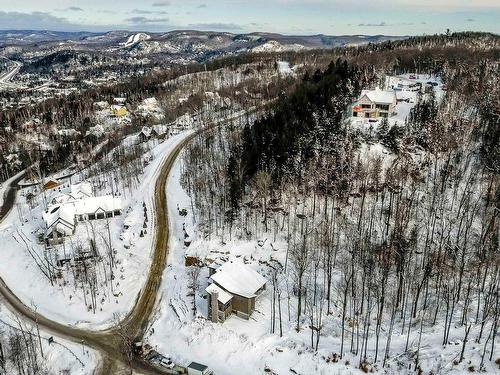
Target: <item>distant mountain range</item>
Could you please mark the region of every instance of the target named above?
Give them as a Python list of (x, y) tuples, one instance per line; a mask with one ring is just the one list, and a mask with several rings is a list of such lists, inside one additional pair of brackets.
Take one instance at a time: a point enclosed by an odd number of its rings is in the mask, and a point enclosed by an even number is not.
[(160, 63), (171, 63), (204, 62), (213, 57), (250, 52), (254, 53), (296, 51), (308, 49), (322, 49), (352, 45), (360, 45), (391, 40), (400, 40), (406, 37), (379, 35), (352, 35), (330, 36), (325, 35), (293, 36), (269, 33), (259, 33), (237, 34), (225, 32), (209, 32), (190, 30), (183, 30), (160, 33), (113, 31), (103, 33), (83, 32), (68, 32), (20, 30), (0, 31), (0, 57), (15, 60), (24, 64), (22, 71), (38, 71), (51, 70), (56, 65), (75, 68), (79, 66), (83, 69), (89, 62), (99, 60), (101, 64), (121, 63), (128, 64), (127, 60), (151, 64)]
[[(330, 36), (321, 34), (308, 36), (292, 36), (270, 33), (260, 33), (238, 34), (223, 32), (206, 32), (190, 30), (173, 31), (164, 33), (154, 33), (119, 31), (113, 31), (102, 33), (80, 32), (37, 31), (29, 30), (6, 30), (0, 32), (0, 47), (11, 46), (24, 46), (35, 45), (39, 43), (62, 43), (70, 45), (97, 45), (110, 46), (114, 45), (129, 48), (137, 45), (150, 46), (161, 49), (162, 44), (182, 45), (188, 43), (200, 43), (210, 47), (226, 48), (230, 47), (241, 48), (251, 48), (262, 46), (265, 51), (266, 47), (270, 49), (286, 46), (293, 48), (329, 48), (343, 45), (374, 43), (387, 40), (397, 40), (402, 39), (406, 37), (381, 35), (350, 35)], [(270, 43), (267, 47), (265, 43)]]

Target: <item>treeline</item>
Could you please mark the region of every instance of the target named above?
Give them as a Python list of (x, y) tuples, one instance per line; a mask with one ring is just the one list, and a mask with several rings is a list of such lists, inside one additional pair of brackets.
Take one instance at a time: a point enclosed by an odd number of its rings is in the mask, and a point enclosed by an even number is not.
[(329, 140), (342, 132), (341, 122), (347, 108), (361, 88), (360, 70), (339, 59), (335, 63), (331, 63), (324, 72), (317, 70), (312, 76), (306, 75), (290, 96), (282, 97), (273, 107), (272, 113), (251, 125), (246, 126), (243, 132), (241, 145), (235, 145), (235, 149), (241, 148), (240, 155), (247, 180), (252, 178), (259, 169), (270, 171), (273, 177), (278, 179), (284, 174), (285, 170), (293, 174), (299, 174), (303, 166), (290, 164), (292, 158), (299, 158), (302, 164), (306, 164)]

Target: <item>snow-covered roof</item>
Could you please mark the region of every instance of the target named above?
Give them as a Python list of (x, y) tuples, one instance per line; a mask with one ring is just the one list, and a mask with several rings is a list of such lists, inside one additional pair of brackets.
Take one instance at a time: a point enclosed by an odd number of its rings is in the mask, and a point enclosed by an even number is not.
[(92, 188), (91, 184), (88, 182), (80, 182), (82, 183), (71, 185), (70, 188), (70, 194), (76, 199), (84, 198), (85, 197), (89, 197), (93, 195)]
[(152, 129), (148, 127), (144, 127), (141, 129), (141, 133), (148, 137), (150, 136), (151, 132)]
[(93, 127), (90, 127), (88, 131), (86, 132), (86, 136), (91, 135), (93, 135), (97, 137), (97, 138), (101, 137), (104, 133), (104, 129), (102, 125), (97, 125)]
[(266, 279), (250, 267), (240, 262), (232, 261), (226, 263), (217, 269), (215, 273), (210, 277), (214, 282), (229, 292), (247, 298), (255, 297), (258, 290), (262, 288), (266, 283)]
[(91, 214), (96, 212), (101, 209), (106, 212), (109, 212), (117, 210), (121, 210), (122, 206), (121, 198), (110, 196), (112, 195), (105, 195), (107, 196), (89, 197), (83, 198), (75, 201), (66, 203), (65, 205), (71, 205), (74, 207), (76, 215), (87, 214)]
[(157, 119), (161, 119), (165, 117), (164, 116), (163, 111), (155, 97), (151, 97), (143, 100), (142, 104), (138, 105), (137, 109), (138, 113), (145, 117), (149, 116), (153, 116), (157, 118)]
[(107, 108), (109, 107), (109, 103), (106, 101), (98, 101), (100, 102), (96, 102), (93, 104), (97, 107), (102, 109)]
[(189, 114), (185, 114), (176, 119), (176, 124), (179, 126), (185, 127), (189, 127), (193, 125), (194, 123), (194, 119)]
[(153, 125), (152, 129), (159, 135), (162, 135), (167, 133), (168, 129), (169, 128), (165, 125)]
[(145, 105), (149, 105), (156, 106), (158, 103), (157, 99), (154, 97), (149, 97), (151, 98), (147, 98), (143, 100), (143, 104)]
[(73, 129), (60, 129), (59, 131), (58, 129), (58, 134), (62, 136), (72, 136), (80, 133), (77, 130)]
[(60, 233), (67, 235), (73, 234), (74, 226), (74, 212), (72, 208), (64, 205), (57, 205), (49, 207), (47, 212), (43, 213), (42, 216), (47, 226), (47, 236), (55, 230)]
[(212, 283), (204, 290), (208, 293), (211, 294), (215, 292), (219, 295), (218, 296), (217, 298), (220, 303), (225, 304), (230, 301), (233, 297), (233, 295), (225, 291), (214, 283)]
[(59, 203), (59, 204), (63, 203), (70, 202), (84, 198), (93, 196), (92, 187), (90, 183), (86, 182), (82, 182), (82, 183), (71, 185), (67, 188), (60, 189), (62, 193), (53, 198), (52, 201), (53, 204)]
[(395, 91), (391, 90), (381, 90), (378, 88), (374, 89), (376, 90), (363, 90), (360, 97), (367, 96), (370, 101), (377, 103), (390, 104), (394, 102), (395, 98)]
[[(80, 199), (69, 199), (61, 203), (59, 203), (49, 206), (48, 210), (41, 215), (46, 224), (47, 228), (57, 225), (62, 221), (64, 222), (73, 223), (76, 215), (85, 215), (94, 214), (99, 211), (110, 212), (117, 210), (121, 210), (122, 206), (121, 198), (119, 198), (108, 195), (109, 196), (89, 197), (83, 197)], [(55, 201), (62, 199), (56, 196)]]

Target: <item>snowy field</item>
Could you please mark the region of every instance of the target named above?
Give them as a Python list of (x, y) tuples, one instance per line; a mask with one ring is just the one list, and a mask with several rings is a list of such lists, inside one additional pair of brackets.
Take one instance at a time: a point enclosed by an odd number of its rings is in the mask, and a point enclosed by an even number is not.
[[(111, 324), (130, 310), (146, 278), (150, 262), (152, 232), (149, 226), (154, 220), (152, 211), (152, 200), (155, 182), (164, 159), (174, 147), (188, 135), (189, 130), (170, 138), (162, 143), (150, 144), (149, 161), (142, 175), (136, 176), (138, 182), (133, 189), (125, 190), (120, 197), (123, 204), (123, 214), (110, 219), (78, 222), (75, 233), (62, 244), (46, 250), (37, 238), (39, 233), (43, 230), (42, 212), (45, 206), (44, 201), (50, 201), (52, 195), (57, 195), (57, 188), (45, 195), (27, 188), (20, 191), (16, 205), (0, 226), (0, 276), (16, 295), (28, 306), (35, 306), (39, 312), (49, 318), (59, 322), (82, 327), (103, 328)], [(113, 280), (105, 285), (97, 285), (97, 308), (94, 313), (89, 306), (90, 293), (76, 286), (75, 268), (68, 263), (60, 267), (55, 267), (57, 273), (61, 275), (56, 278), (53, 285), (36, 264), (35, 257), (40, 262), (48, 258), (55, 265), (58, 259), (66, 258), (78, 245), (88, 243), (90, 237), (96, 238), (97, 246), (103, 253), (107, 243), (111, 242), (117, 265)], [(95, 195), (110, 194), (112, 189), (106, 176), (93, 176), (90, 180), (95, 189)], [(145, 203), (149, 221), (144, 229), (144, 210), (143, 203)], [(30, 207), (26, 197), (29, 191), (35, 194)], [(107, 273), (105, 260), (96, 272)], [(83, 176), (85, 172), (71, 178), (73, 183)], [(129, 137), (125, 142), (134, 140)], [(129, 227), (125, 231), (124, 223)], [(22, 274), (31, 276), (22, 278)], [(142, 230), (144, 237), (139, 237)]]

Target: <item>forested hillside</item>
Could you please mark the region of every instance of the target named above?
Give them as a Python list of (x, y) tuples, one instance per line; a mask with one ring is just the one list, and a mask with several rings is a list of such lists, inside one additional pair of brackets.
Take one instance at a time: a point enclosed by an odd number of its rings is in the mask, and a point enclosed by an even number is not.
[[(199, 135), (185, 153), (184, 185), (190, 193), (199, 226), (206, 238), (218, 237), (223, 247), (228, 241), (271, 242), (272, 249), (286, 246), (286, 261), (273, 263), (273, 303), (271, 331), (287, 337), (287, 328), (309, 333), (311, 349), (332, 353), (329, 361), (358, 367), (367, 372), (384, 369), (398, 372), (439, 373), (444, 368), (458, 371), (498, 370), (500, 355), (497, 348), (500, 313), (500, 264), (499, 241), (500, 185), (500, 109), (498, 36), (489, 34), (465, 33), (428, 37), (318, 53), (315, 67), (310, 67), (291, 93), (282, 95), (270, 111), (260, 119), (243, 127), (218, 128)], [(353, 128), (347, 118), (349, 107), (362, 88), (382, 83), (386, 74), (418, 74), (440, 78), (446, 87), (442, 94), (430, 87), (422, 94), (403, 123), (391, 126), (386, 122), (369, 136)], [(295, 63), (303, 61), (304, 55), (287, 56)]]

